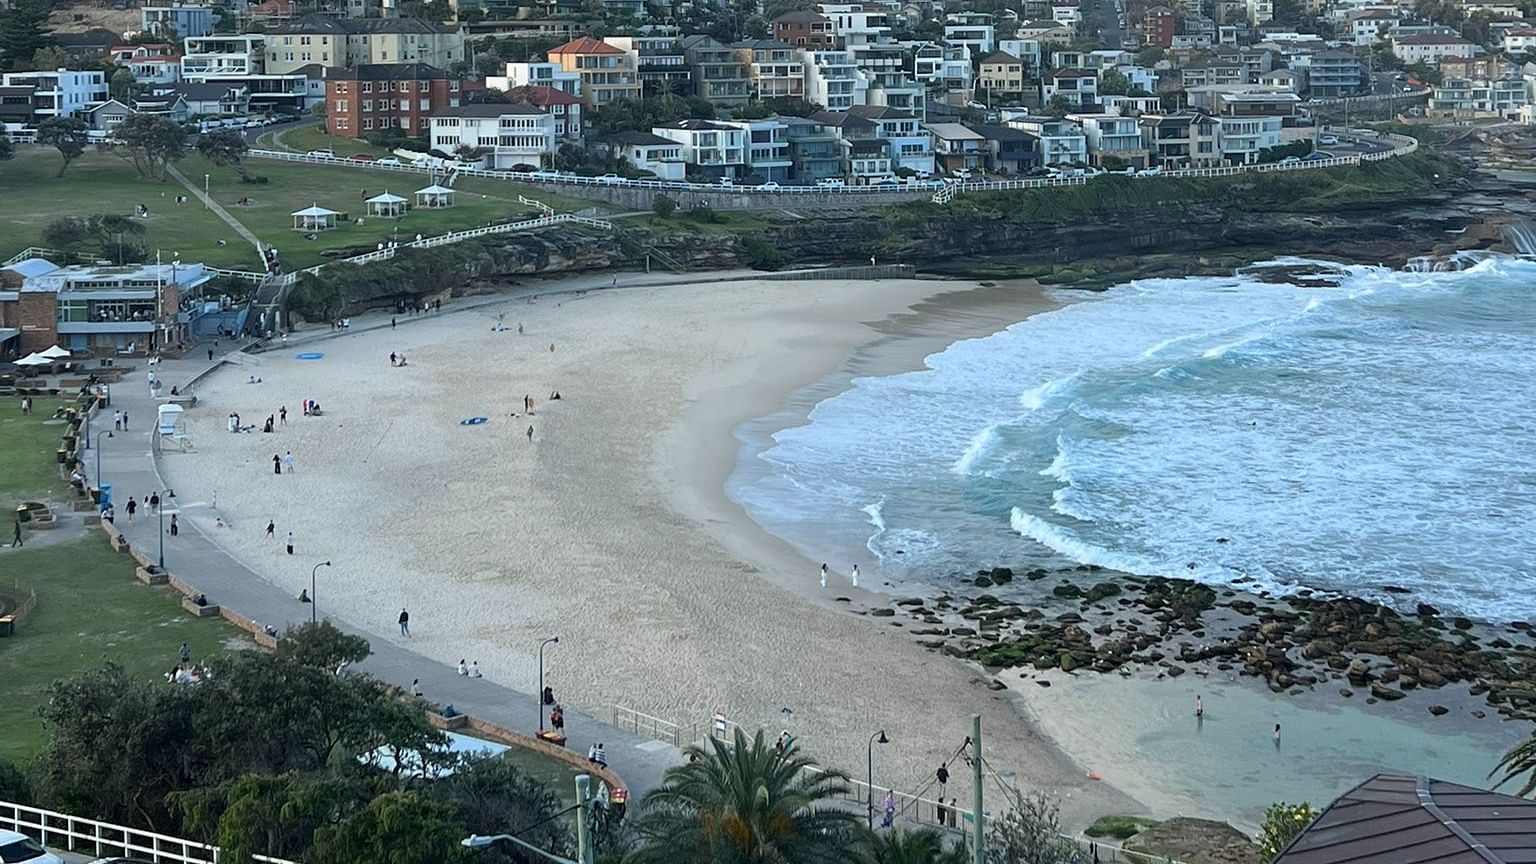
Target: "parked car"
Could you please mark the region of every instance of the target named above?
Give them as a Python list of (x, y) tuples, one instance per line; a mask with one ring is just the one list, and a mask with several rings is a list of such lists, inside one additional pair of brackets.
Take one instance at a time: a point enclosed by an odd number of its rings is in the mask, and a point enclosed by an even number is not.
[(375, 161), (375, 164), (380, 165), (390, 165), (397, 166), (402, 164), (400, 159), (393, 157), (385, 157)]
[(972, 179), (973, 173), (969, 168), (963, 168), (953, 172), (953, 176), (958, 179), (964, 181), (968, 181)]
[(729, 187), (734, 185), (734, 181), (733, 178), (727, 177), (720, 177), (717, 181), (718, 185), (725, 187)]
[(623, 183), (624, 178), (614, 173), (607, 173), (596, 178), (598, 183), (605, 185), (619, 185)]
[(1288, 156), (1279, 161), (1283, 165), (1298, 164), (1302, 161), (1300, 157), (1294, 156)]
[(1326, 135), (1319, 138), (1319, 143), (1328, 146), (1337, 145), (1340, 143), (1338, 137), (1331, 135)]
[(843, 188), (845, 184), (843, 180), (839, 178), (821, 178), (816, 181), (816, 186), (824, 188)]
[(50, 852), (38, 842), (20, 833), (8, 830), (0, 830), (0, 862), (7, 864), (62, 864), (60, 857)]
[(760, 184), (757, 189), (764, 191), (777, 191), (781, 189), (781, 185), (776, 182), (771, 181)]
[(348, 161), (361, 162), (372, 162), (376, 160), (371, 155), (358, 153), (360, 154), (353, 154), (347, 157)]
[(1139, 173), (1144, 176), (1155, 176), (1163, 174), (1163, 170), (1159, 165), (1141, 170)]
[(321, 157), (334, 158), (335, 154), (333, 150), (329, 149), (313, 149), (306, 153), (307, 156), (316, 157)]

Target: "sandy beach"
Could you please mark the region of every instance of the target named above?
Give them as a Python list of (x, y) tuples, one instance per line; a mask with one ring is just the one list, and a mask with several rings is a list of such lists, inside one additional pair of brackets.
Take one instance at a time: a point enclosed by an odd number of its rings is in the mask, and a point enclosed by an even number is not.
[[(439, 661), (478, 660), (488, 678), (533, 693), (538, 642), (551, 634), (562, 637), (548, 652), (546, 678), (561, 700), (603, 717), (616, 704), (702, 728), (715, 708), (746, 727), (778, 729), (785, 706), (794, 711), (789, 726), (817, 758), (862, 777), (867, 738), (883, 727), (893, 743), (876, 749), (876, 782), (914, 791), (963, 743), (972, 713), (982, 714), (989, 762), (1027, 787), (1059, 794), (1068, 825), (1141, 807), (1109, 783), (1093, 782), (976, 670), (919, 648), (888, 618), (863, 618), (846, 611), (885, 603), (850, 589), (840, 565), (826, 590), (819, 587), (816, 566), (755, 526), (724, 493), (739, 448), (732, 431), (744, 421), (779, 411), (788, 395), (820, 382), (920, 366), (922, 356), (956, 339), (992, 331), (1053, 305), (1037, 291), (984, 289), (967, 282), (734, 282), (557, 294), (440, 316), (249, 357), (198, 386), (199, 405), (185, 419), (197, 452), (167, 455), (162, 467), (184, 501), (214, 501), (228, 527), (215, 527), (210, 508), (188, 508), (186, 518), (287, 594), (297, 597), (315, 561), (330, 560), (317, 592), (322, 612)], [(289, 416), (273, 435), (226, 433), (229, 412), (258, 427), (284, 405)], [(949, 793), (966, 801), (970, 788), (958, 763)], [(274, 476), (273, 455), (293, 453), (296, 471)], [(411, 610), (411, 639), (401, 637), (394, 621), (402, 606)], [(303, 399), (319, 400), (324, 417), (301, 416)], [(390, 366), (391, 351), (405, 354), (408, 366)], [(522, 416), (524, 395), (534, 399), (534, 416)], [(282, 548), (292, 530), (296, 554)], [(493, 329), (504, 311), (508, 331)]]

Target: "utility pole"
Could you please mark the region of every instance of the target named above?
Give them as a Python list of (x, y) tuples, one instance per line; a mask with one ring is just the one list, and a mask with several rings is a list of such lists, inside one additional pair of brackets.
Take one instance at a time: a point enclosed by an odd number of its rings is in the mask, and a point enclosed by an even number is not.
[(972, 747), (971, 757), (973, 773), (973, 864), (985, 864), (985, 836), (981, 725), (981, 718), (979, 714), (972, 717), (973, 729), (971, 737)]
[(595, 864), (595, 854), (591, 834), (591, 822), (594, 803), (591, 796), (590, 775), (582, 774), (575, 778), (577, 793), (577, 859), (580, 864)]

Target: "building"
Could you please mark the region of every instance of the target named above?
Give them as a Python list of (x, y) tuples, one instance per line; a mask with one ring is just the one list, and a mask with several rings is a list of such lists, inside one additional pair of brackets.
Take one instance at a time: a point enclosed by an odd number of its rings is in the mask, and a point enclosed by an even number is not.
[[(150, 85), (145, 93), (133, 101), (135, 110), (141, 113), (168, 113), (175, 117), (179, 112), (176, 107), (178, 99), (185, 113), (179, 120), (203, 117), (244, 117), (250, 112), (251, 93), (242, 83), (210, 82), (188, 82), (166, 85)], [(158, 109), (147, 107), (150, 101), (167, 104), (171, 107)]]
[(1525, 80), (1515, 76), (1496, 79), (1475, 79), (1446, 76), (1440, 85), (1433, 86), (1428, 108), (1435, 112), (1447, 112), (1457, 116), (1498, 116), (1514, 120), (1522, 107), (1532, 103)]
[(1345, 51), (1331, 50), (1314, 53), (1308, 60), (1306, 67), (1309, 94), (1314, 98), (1332, 98), (1353, 95), (1363, 88), (1365, 80), (1364, 64), (1353, 54)]
[(1098, 103), (1098, 75), (1094, 71), (1078, 69), (1057, 69), (1045, 74), (1042, 80), (1042, 101), (1049, 106), (1059, 95), (1069, 106), (1093, 105)]
[(813, 51), (820, 50), (834, 50), (841, 47), (831, 19), (817, 12), (811, 11), (792, 11), (778, 17), (771, 22), (771, 36), (776, 41)]
[(181, 79), (181, 55), (170, 43), (146, 43), (144, 44), (115, 46), (108, 52), (108, 59), (116, 65), (129, 70), (134, 76), (136, 83), (151, 84), (175, 83)]
[(1273, 0), (1246, 0), (1247, 23), (1251, 27), (1256, 29), (1273, 20)]
[(333, 68), (362, 65), (421, 64), (444, 69), (456, 62), (467, 60), (464, 33), (460, 27), (433, 24), (414, 18), (367, 18), (345, 19), (310, 13), (269, 30), (264, 41), (265, 71), (269, 74), (285, 74), (310, 64)]
[(1077, 165), (1088, 165), (1086, 137), (1080, 124), (1072, 120), (1047, 117), (1025, 117), (1008, 121), (1008, 126), (1031, 133), (1039, 141), (1040, 162), (1041, 166)]
[(643, 94), (638, 74), (638, 58), (619, 48), (588, 36), (584, 36), (551, 49), (546, 53), (549, 63), (554, 64), (562, 71), (576, 74), (580, 79), (579, 95), (588, 106), (596, 107), (621, 99), (641, 99)]
[(736, 43), (731, 47), (747, 70), (750, 95), (756, 99), (803, 99), (805, 94), (805, 78), (803, 50), (786, 43), (770, 40), (755, 40)]
[[(32, 119), (37, 122), (53, 117), (71, 117), (93, 104), (108, 99), (108, 89), (104, 71), (78, 71), (62, 69), (54, 71), (12, 72), (0, 76), (0, 86), (7, 88), (32, 88), (30, 102)], [(12, 98), (19, 98), (19, 90)]]
[(250, 34), (189, 37), (183, 41), (185, 53), (180, 57), (182, 79), (192, 81), (201, 80), (207, 77), (236, 77), (261, 74), (265, 73), (264, 34)]
[(803, 182), (811, 182), (828, 178), (838, 178), (844, 175), (845, 149), (837, 130), (811, 118), (780, 116), (778, 120), (784, 124), (791, 166), (790, 175), (792, 179)]
[(1474, 56), (1477, 49), (1474, 43), (1455, 35), (1426, 35), (1394, 36), (1392, 40), (1392, 53), (1406, 64), (1422, 62), (1432, 66), (1437, 65), (1442, 58), (1448, 57), (1465, 58)]
[(1131, 167), (1142, 168), (1149, 167), (1147, 149), (1144, 144), (1139, 122), (1137, 118), (1105, 113), (1074, 113), (1068, 115), (1068, 119), (1078, 123), (1082, 128), (1090, 164), (1100, 167), (1116, 168)]
[(949, 92), (964, 91), (966, 101), (974, 85), (975, 78), (969, 50), (960, 46), (948, 46), (935, 43), (924, 43), (915, 48), (913, 54), (913, 77), (931, 88)]
[(1396, 9), (1361, 9), (1350, 12), (1345, 19), (1351, 41), (1355, 46), (1364, 47), (1372, 46), (1384, 40), (1386, 35), (1397, 22), (1400, 17)]
[(190, 296), (215, 276), (204, 265), (175, 263), (116, 266), (80, 266), (56, 267), (46, 262), (35, 268), (12, 268), (0, 274), (0, 319), (13, 322), (19, 332), (19, 352), (29, 353), (57, 345), (71, 350), (109, 355), (120, 353), (151, 354), (176, 341), (183, 327), (178, 314), (182, 296)]
[(690, 173), (719, 178), (745, 178), (747, 166), (746, 130), (742, 126), (706, 120), (684, 119), (652, 128), (652, 134), (680, 145), (681, 157), (688, 167)]
[(477, 103), (441, 109), (429, 118), (429, 141), (434, 149), (453, 154), (463, 148), (475, 151), (489, 170), (526, 170), (542, 168), (555, 151), (557, 140), (553, 116), (542, 108), (525, 103), (517, 104)]
[(978, 87), (989, 95), (1018, 95), (1024, 93), (1026, 86), (1025, 64), (1019, 57), (1003, 52), (996, 52), (980, 60)]
[(944, 41), (946, 45), (966, 47), (971, 57), (979, 57), (992, 53), (996, 47), (996, 34), (991, 14), (975, 12), (959, 12), (946, 15), (944, 26)]
[(874, 123), (877, 136), (887, 140), (892, 172), (905, 168), (916, 173), (926, 175), (934, 172), (934, 148), (932, 136), (921, 127), (921, 120), (911, 113), (887, 106), (868, 105), (853, 107), (848, 113)]
[(984, 124), (971, 124), (969, 128), (981, 135), (987, 154), (987, 169), (996, 172), (1014, 174), (1027, 174), (1040, 168), (1039, 139), (1030, 132), (1008, 126)]
[(1034, 20), (1021, 23), (1015, 32), (1015, 39), (1024, 39), (1033, 40), (1038, 42), (1065, 45), (1070, 44), (1075, 37), (1075, 32), (1073, 28), (1051, 20)]
[(1265, 87), (1272, 88), (1294, 93), (1300, 93), (1303, 88), (1305, 80), (1301, 74), (1288, 69), (1276, 69), (1258, 76), (1258, 84)]
[(1150, 113), (1158, 113), (1161, 109), (1161, 99), (1156, 96), (1139, 96), (1100, 94), (1099, 103), (1104, 112), (1129, 117), (1138, 117), (1143, 114)]
[(1066, 27), (1072, 28), (1074, 31), (1081, 26), (1082, 19), (1080, 6), (1078, 0), (1052, 0), (1050, 13), (1052, 20)]
[(1144, 114), (1139, 119), (1152, 166), (1173, 169), (1216, 166), (1221, 160), (1218, 148), (1219, 138), (1217, 120), (1202, 112), (1192, 111), (1180, 111), (1166, 114)]
[(865, 105), (870, 79), (856, 64), (850, 52), (843, 50), (807, 52), (803, 60), (806, 101), (823, 106), (830, 112), (844, 112), (856, 105)]
[(1529, 857), (1531, 835), (1536, 834), (1536, 801), (1425, 777), (1378, 774), (1338, 797), (1281, 851), (1273, 864), (1400, 864), (1407, 861), (1474, 862), (1484, 864), (1519, 861)]
[(644, 94), (655, 95), (665, 92), (685, 96), (692, 92), (691, 75), (681, 37), (675, 34), (657, 35), (651, 34), (642, 36), (616, 36), (604, 38), (605, 42), (626, 52), (635, 66)]
[(1536, 53), (1536, 27), (1529, 25), (1519, 25), (1508, 29), (1502, 35), (1500, 45), (1503, 51), (1512, 56), (1523, 54)]
[(933, 123), (922, 126), (933, 137), (935, 165), (941, 170), (952, 173), (961, 170), (983, 170), (989, 162), (989, 149), (984, 136), (968, 127), (957, 123)]
[(762, 182), (777, 182), (788, 181), (791, 176), (792, 162), (787, 134), (787, 125), (774, 116), (764, 119), (741, 121), (724, 121), (743, 130), (745, 134), (746, 154), (746, 173), (742, 176)]
[(1167, 6), (1154, 6), (1146, 10), (1143, 16), (1144, 43), (1167, 48), (1172, 46), (1177, 30), (1177, 17), (1175, 12)]
[(430, 131), (430, 118), (460, 106), (461, 81), (442, 70), (426, 64), (363, 64), (350, 69), (326, 70), (326, 126), (328, 134), (360, 139), (371, 133), (395, 133), (409, 137), (426, 137)]
[(890, 30), (888, 10), (872, 4), (854, 3), (820, 3), (817, 10), (833, 22), (833, 31), (838, 37), (841, 44), (851, 48), (856, 45), (878, 42), (886, 38)]
[(141, 31), (173, 38), (185, 38), (191, 36), (208, 36), (214, 32), (216, 15), (211, 6), (174, 4), (169, 6), (159, 5), (147, 5), (140, 7)]
[(553, 133), (557, 141), (580, 142), (584, 134), (584, 106), (580, 99), (565, 92), (551, 87), (537, 86), (523, 86), (506, 91), (507, 97), (514, 103), (526, 103), (543, 109), (553, 117)]
[(750, 101), (752, 85), (748, 61), (744, 61), (735, 48), (723, 44), (707, 36), (695, 35), (684, 38), (684, 49), (691, 71), (694, 93), (721, 107), (741, 106)]
[(487, 88), (508, 91), (521, 87), (535, 86), (555, 89), (577, 98), (582, 98), (582, 76), (574, 72), (567, 72), (558, 63), (544, 62), (506, 63), (504, 76), (490, 76), (485, 79)]
[(1181, 82), (1185, 89), (1202, 86), (1247, 84), (1249, 80), (1248, 71), (1242, 63), (1234, 59), (1209, 59), (1186, 64), (1180, 68)]
[(649, 133), (637, 131), (623, 131), (592, 141), (595, 148), (623, 159), (635, 170), (652, 173), (657, 179), (667, 181), (683, 181), (686, 176), (686, 164), (682, 155), (682, 147), (678, 142)]
[(1217, 118), (1219, 148), (1223, 160), (1230, 164), (1256, 164), (1261, 151), (1280, 145), (1283, 122), (1281, 117), (1251, 116), (1222, 116)]

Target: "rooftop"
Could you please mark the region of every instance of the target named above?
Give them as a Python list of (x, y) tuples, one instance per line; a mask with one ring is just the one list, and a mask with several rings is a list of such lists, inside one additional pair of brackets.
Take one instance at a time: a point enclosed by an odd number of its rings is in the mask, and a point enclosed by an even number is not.
[(625, 53), (620, 49), (590, 36), (583, 36), (551, 49), (546, 53), (551, 56), (565, 54), (611, 54), (616, 55)]
[(400, 64), (360, 64), (353, 67), (328, 69), (324, 77), (333, 80), (351, 81), (447, 79), (449, 76), (446, 71), (427, 64), (417, 63), (404, 63)]
[(318, 14), (308, 14), (271, 28), (268, 34), (313, 34), (317, 33), (343, 35), (394, 34), (448, 34), (460, 32), (458, 27), (434, 24), (415, 18), (339, 18)]
[(543, 115), (547, 113), (544, 109), (527, 103), (469, 103), (457, 107), (443, 108), (433, 113), (432, 117), (491, 118), (510, 115)]
[(1421, 34), (1398, 37), (1393, 40), (1395, 44), (1418, 45), (1472, 45), (1472, 42), (1455, 35)]

